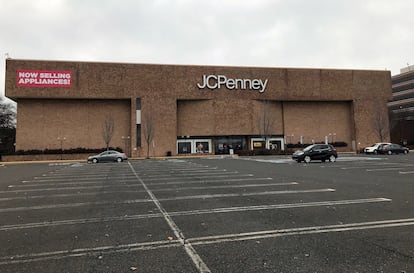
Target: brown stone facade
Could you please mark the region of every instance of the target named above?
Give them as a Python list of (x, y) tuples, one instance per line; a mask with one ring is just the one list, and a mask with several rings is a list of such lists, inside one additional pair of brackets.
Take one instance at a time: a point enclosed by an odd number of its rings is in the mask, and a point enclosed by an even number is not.
[[(204, 144), (204, 152), (216, 153), (227, 143), (241, 143), (243, 149), (254, 149), (253, 139), (278, 139), (283, 146), (290, 143), (333, 142), (346, 142), (348, 150), (355, 150), (379, 141), (378, 130), (375, 121), (378, 110), (387, 112), (387, 102), (391, 97), (391, 77), (388, 71), (275, 68), (201, 66), (167, 65), (20, 60), (8, 59), (6, 63), (6, 96), (16, 101), (18, 106), (16, 150), (41, 149), (98, 148), (105, 146), (102, 135), (102, 126), (106, 116), (110, 115), (114, 121), (114, 133), (110, 145), (124, 149), (131, 156), (145, 156), (148, 148), (145, 138), (145, 131), (150, 119), (154, 134), (149, 146), (150, 156), (161, 156), (169, 152), (173, 155), (185, 151), (195, 153), (200, 143)], [(19, 82), (19, 71), (71, 71), (71, 86), (22, 86)], [(137, 123), (141, 123), (141, 144), (137, 143)], [(136, 100), (139, 99), (141, 122), (137, 121)], [(209, 87), (203, 88), (203, 77), (214, 76), (209, 81)], [(220, 88), (215, 88), (217, 76), (221, 82)], [(187, 141), (191, 142), (192, 147), (185, 147)], [(388, 129), (388, 123), (382, 125)]]

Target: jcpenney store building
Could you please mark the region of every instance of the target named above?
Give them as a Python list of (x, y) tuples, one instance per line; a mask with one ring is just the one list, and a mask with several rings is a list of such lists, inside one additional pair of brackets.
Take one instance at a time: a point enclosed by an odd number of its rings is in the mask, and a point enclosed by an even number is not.
[[(101, 148), (106, 146), (103, 135), (105, 124), (111, 123), (114, 129), (109, 146), (122, 148), (131, 156), (146, 156), (148, 145), (151, 156), (163, 156), (168, 152), (175, 154), (209, 153), (214, 154), (228, 153), (230, 149), (283, 149), (289, 143), (342, 142), (347, 143), (346, 150), (355, 150), (379, 141), (377, 116), (388, 111), (386, 104), (391, 97), (391, 79), (389, 71), (278, 68), (198, 66), (45, 61), (7, 59), (6, 64), (6, 96), (18, 103), (16, 150), (87, 148)], [(388, 131), (388, 122), (381, 125)]]

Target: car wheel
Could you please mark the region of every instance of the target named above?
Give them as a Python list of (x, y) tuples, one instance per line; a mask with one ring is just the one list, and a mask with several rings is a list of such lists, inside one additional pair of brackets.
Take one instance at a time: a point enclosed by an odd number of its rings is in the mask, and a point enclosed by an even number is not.
[(311, 160), (310, 156), (305, 156), (304, 160), (306, 164), (307, 163), (310, 163)]
[(336, 157), (333, 155), (332, 154), (329, 158), (330, 163), (331, 162), (335, 162), (336, 161)]
[(378, 154), (378, 151), (376, 150), (375, 149), (373, 153), (375, 154)]
[(123, 159), (119, 157), (118, 156), (117, 161), (118, 163), (123, 161)]
[(391, 155), (392, 153), (391, 149), (390, 151), (387, 152), (388, 155)]
[(404, 154), (408, 154), (408, 151), (406, 150), (404, 150)]
[(98, 159), (94, 158), (92, 159), (92, 163), (98, 163)]

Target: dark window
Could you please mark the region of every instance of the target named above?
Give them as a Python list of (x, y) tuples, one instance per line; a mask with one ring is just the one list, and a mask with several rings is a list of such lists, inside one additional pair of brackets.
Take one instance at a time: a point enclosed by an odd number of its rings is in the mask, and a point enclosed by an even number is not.
[(178, 145), (178, 153), (181, 154), (185, 154), (192, 153), (191, 146), (191, 142), (179, 142)]
[(136, 110), (141, 110), (141, 99), (137, 98), (136, 101)]
[(141, 147), (141, 124), (137, 124), (136, 127), (136, 147)]

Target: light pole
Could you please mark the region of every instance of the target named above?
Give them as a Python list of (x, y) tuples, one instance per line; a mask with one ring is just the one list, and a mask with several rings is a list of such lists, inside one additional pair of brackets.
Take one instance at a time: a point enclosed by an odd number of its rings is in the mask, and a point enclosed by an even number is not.
[(63, 143), (66, 139), (66, 137), (59, 137), (56, 139), (60, 142), (60, 146), (61, 158), (60, 158), (62, 161), (63, 157)]

